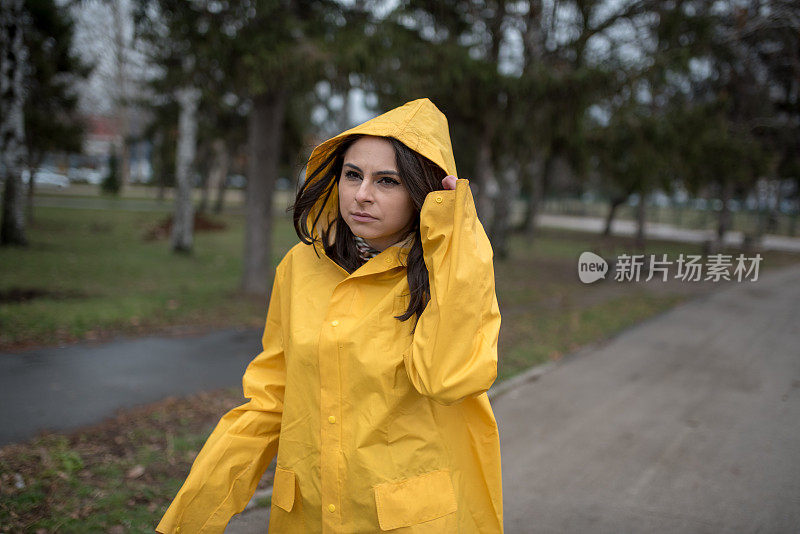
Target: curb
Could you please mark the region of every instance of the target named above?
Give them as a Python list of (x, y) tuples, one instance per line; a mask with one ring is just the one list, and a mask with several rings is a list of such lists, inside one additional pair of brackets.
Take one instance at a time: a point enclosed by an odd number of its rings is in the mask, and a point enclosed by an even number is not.
[(490, 400), (493, 401), (505, 394), (521, 386), (526, 383), (536, 380), (549, 371), (556, 367), (559, 363), (558, 360), (537, 365), (519, 374), (515, 375), (508, 379), (501, 382), (495, 386), (491, 387), (487, 394)]

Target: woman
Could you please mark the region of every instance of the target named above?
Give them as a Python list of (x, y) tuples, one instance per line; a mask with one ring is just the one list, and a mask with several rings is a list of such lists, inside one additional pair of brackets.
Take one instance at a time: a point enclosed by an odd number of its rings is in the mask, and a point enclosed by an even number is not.
[(502, 495), (498, 429), (486, 393), (496, 376), (500, 316), (495, 293), (491, 246), (477, 217), (467, 179), (458, 180), (445, 116), (425, 97), (410, 102), (340, 134), (313, 149), (294, 207), (294, 222), (300, 240), (277, 265), (260, 353), (248, 366), (242, 382), (248, 402), (224, 415), (200, 452), (184, 484), (156, 529), (162, 533), (223, 532), (231, 516), (244, 508), (270, 461), (277, 455), (269, 526), (272, 533), (369, 533), (388, 531), (408, 533), (502, 533)]

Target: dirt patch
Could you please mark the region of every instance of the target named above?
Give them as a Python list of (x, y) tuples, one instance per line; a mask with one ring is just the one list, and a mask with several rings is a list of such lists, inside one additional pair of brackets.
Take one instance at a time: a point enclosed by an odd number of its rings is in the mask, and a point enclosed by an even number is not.
[(14, 287), (3, 290), (0, 290), (0, 303), (8, 303), (17, 304), (22, 303), (36, 299), (45, 298), (59, 300), (68, 299), (85, 298), (89, 295), (75, 291), (56, 291), (37, 288), (29, 288)]
[[(154, 226), (145, 231), (144, 240), (149, 241), (165, 239), (170, 236), (173, 224), (173, 216), (171, 215)], [(213, 220), (199, 213), (194, 213), (194, 232), (221, 231), (227, 229), (227, 225), (222, 222)]]

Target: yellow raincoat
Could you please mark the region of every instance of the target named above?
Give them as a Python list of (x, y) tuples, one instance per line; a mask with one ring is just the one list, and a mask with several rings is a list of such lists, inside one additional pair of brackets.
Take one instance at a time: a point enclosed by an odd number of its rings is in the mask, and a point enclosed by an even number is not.
[[(264, 350), (249, 364), (243, 378), (244, 395), (251, 400), (224, 415), (197, 457), (187, 478), (156, 530), (162, 533), (222, 533), (231, 516), (243, 510), (264, 471), (277, 453), (269, 527), (270, 534), (311, 533), (502, 533), (501, 451), (497, 426), (486, 392), (496, 378), (498, 334), (501, 320), (495, 293), (492, 247), (477, 216), (468, 180), (458, 178), (455, 190), (432, 191), (426, 198), (419, 217), (424, 257), (429, 273), (431, 297), (412, 337), (413, 317), (403, 323), (393, 317), (406, 311), (409, 290), (404, 263), (410, 245), (392, 245), (350, 274), (325, 254), (322, 245), (296, 244), (277, 267), (262, 340)], [(410, 102), (340, 134), (315, 148), (308, 163), (307, 177), (343, 136), (355, 133), (394, 137), (456, 176), (456, 172), (446, 118), (427, 97)], [(339, 198), (335, 186), (327, 205), (314, 208), (324, 210), (322, 220), (334, 221)]]

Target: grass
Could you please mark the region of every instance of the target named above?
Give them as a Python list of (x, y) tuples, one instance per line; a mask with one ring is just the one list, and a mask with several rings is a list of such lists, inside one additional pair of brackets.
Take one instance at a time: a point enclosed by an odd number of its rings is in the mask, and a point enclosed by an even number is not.
[(153, 405), (129, 410), (101, 424), (66, 435), (46, 434), (23, 444), (5, 446), (0, 451), (0, 533), (57, 532), (81, 534), (111, 532), (151, 532), (182, 483), (198, 451), (222, 414), (243, 401), (238, 387), (195, 395), (182, 399), (169, 399)]
[[(114, 333), (142, 333), (190, 323), (202, 327), (233, 325), (262, 326), (266, 305), (264, 298), (248, 299), (237, 292), (241, 266), (242, 223), (239, 216), (225, 215), (219, 219), (227, 225), (225, 231), (198, 233), (193, 256), (173, 256), (166, 241), (148, 241), (142, 238), (166, 213), (38, 208), (29, 250), (0, 250), (0, 292), (8, 296), (13, 288), (37, 289), (48, 295), (20, 302), (4, 302), (0, 311), (0, 329), (3, 347), (105, 337)], [(220, 417), (242, 401), (239, 387), (175, 399), (121, 412), (99, 425), (66, 434), (44, 434), (25, 443), (0, 447), (0, 532), (151, 532), (180, 486), (196, 454)], [(537, 364), (556, 359), (589, 343), (600, 342), (701, 292), (718, 290), (735, 282), (615, 282), (612, 276), (589, 286), (577, 279), (577, 258), (582, 251), (593, 251), (608, 259), (623, 253), (667, 254), (673, 260), (679, 253), (700, 254), (697, 245), (650, 241), (644, 251), (635, 251), (629, 238), (605, 238), (583, 233), (546, 229), (532, 243), (517, 235), (510, 239), (511, 260), (495, 262), (496, 288), (502, 316), (499, 349), (498, 382)], [(287, 218), (276, 220), (274, 264), (297, 239)], [(798, 254), (763, 253), (762, 272), (800, 261)], [(261, 485), (269, 485), (269, 471)], [(268, 498), (257, 505), (269, 506)]]
[[(0, 306), (0, 350), (102, 338), (118, 333), (136, 335), (178, 325), (213, 326), (240, 325), (260, 326), (267, 305), (264, 297), (247, 297), (238, 291), (242, 267), (243, 231), (241, 217), (226, 215), (219, 218), (228, 228), (223, 231), (197, 233), (193, 255), (173, 254), (166, 240), (145, 240), (144, 235), (166, 217), (167, 213), (37, 208), (35, 225), (29, 231), (31, 246), (27, 249), (0, 249)], [(293, 230), (288, 219), (279, 217), (275, 234), (274, 265), (292, 244)], [(14, 301), (12, 295), (38, 292), (37, 298)]]
[[(564, 230), (542, 229), (539, 238), (530, 243), (521, 236), (511, 237), (512, 261), (496, 262), (495, 272), (498, 300), (503, 318), (499, 342), (498, 380), (506, 379), (534, 365), (554, 360), (587, 344), (613, 336), (626, 328), (667, 310), (699, 293), (718, 290), (737, 282), (727, 281), (684, 282), (673, 279), (663, 282), (657, 277), (645, 282), (616, 282), (612, 272), (603, 280), (588, 285), (580, 282), (577, 276), (577, 259), (581, 252), (593, 251), (609, 261), (621, 254), (667, 255), (667, 260), (675, 260), (679, 254), (701, 254), (700, 245), (650, 240), (643, 250), (634, 249), (632, 238), (618, 237), (602, 238), (592, 234)], [(760, 273), (800, 261), (800, 254), (763, 252)], [(727, 254), (739, 254), (737, 250), (722, 250)]]

